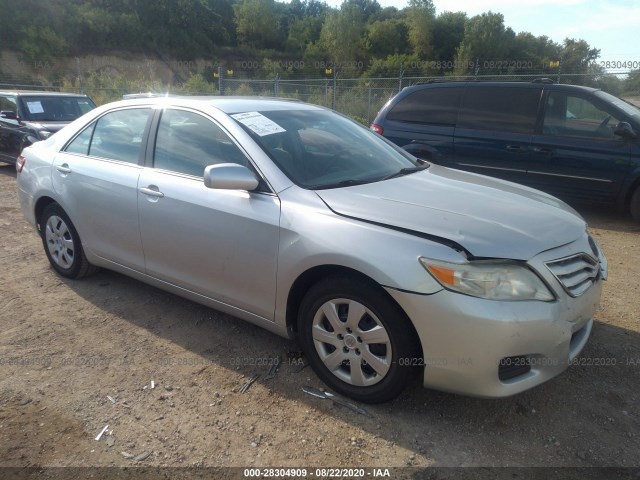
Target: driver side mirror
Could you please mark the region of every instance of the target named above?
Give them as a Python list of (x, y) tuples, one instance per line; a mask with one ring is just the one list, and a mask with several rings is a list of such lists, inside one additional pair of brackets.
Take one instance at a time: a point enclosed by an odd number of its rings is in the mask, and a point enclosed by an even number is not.
[(614, 130), (614, 134), (626, 139), (633, 139), (637, 138), (637, 134), (634, 130), (632, 126), (627, 122), (621, 122), (616, 125)]
[(233, 163), (223, 163), (221, 164), (210, 165), (205, 168), (204, 175), (204, 183), (206, 187), (214, 189), (239, 190), (254, 191), (260, 183), (251, 170), (244, 166)]
[(0, 111), (0, 117), (3, 118), (14, 120), (17, 120), (17, 115), (15, 111), (9, 110), (2, 110), (4, 111)]

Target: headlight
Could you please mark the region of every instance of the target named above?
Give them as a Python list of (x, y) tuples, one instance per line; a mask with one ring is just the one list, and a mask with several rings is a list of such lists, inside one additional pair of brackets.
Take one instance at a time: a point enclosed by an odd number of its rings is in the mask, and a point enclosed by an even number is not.
[(38, 133), (41, 140), (45, 140), (51, 136), (54, 133), (46, 130), (39, 130)]
[(461, 263), (450, 263), (421, 257), (420, 261), (424, 268), (446, 289), (471, 296), (494, 300), (505, 300), (509, 301), (530, 300), (552, 301), (555, 297), (537, 274), (525, 266), (514, 262), (502, 261), (476, 261)]

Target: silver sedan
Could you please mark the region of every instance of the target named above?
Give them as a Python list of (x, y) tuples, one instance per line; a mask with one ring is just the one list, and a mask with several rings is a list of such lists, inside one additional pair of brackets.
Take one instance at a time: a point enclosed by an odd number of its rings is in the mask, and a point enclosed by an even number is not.
[(248, 98), (168, 98), (135, 98), (99, 107), (49, 138), (26, 149), (16, 163), (21, 205), (25, 216), (38, 230), (51, 265), (62, 277), (81, 278), (101, 267), (114, 270), (238, 317), (284, 336), (297, 338), (316, 374), (334, 390), (363, 402), (384, 402), (396, 397), (419, 371), (426, 387), (489, 398), (511, 395), (539, 384), (564, 371), (588, 341), (607, 268), (605, 256), (588, 233), (581, 217), (559, 200), (530, 188), (421, 162), (351, 120), (323, 108), (294, 101)]

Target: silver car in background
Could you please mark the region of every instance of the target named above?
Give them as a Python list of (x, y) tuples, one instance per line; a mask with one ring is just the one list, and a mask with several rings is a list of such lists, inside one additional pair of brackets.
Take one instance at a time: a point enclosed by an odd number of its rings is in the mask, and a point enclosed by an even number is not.
[(539, 384), (562, 372), (583, 348), (589, 337), (607, 269), (605, 256), (586, 230), (585, 221), (568, 206), (547, 194), (499, 180), (429, 164), (407, 154), (353, 121), (324, 108), (293, 101), (251, 98), (167, 98), (137, 98), (105, 105), (80, 118), (49, 139), (24, 150), (16, 165), (23, 214), (38, 230), (51, 265), (60, 275), (78, 279), (103, 266), (243, 319), (286, 337), (296, 337), (318, 376), (334, 390), (363, 402), (386, 402), (401, 393), (415, 372), (422, 372), (425, 387), (483, 397), (507, 397)]

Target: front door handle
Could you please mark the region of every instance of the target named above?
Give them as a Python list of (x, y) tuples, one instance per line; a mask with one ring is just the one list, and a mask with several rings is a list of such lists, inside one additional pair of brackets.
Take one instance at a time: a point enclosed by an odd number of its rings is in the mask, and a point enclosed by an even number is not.
[(71, 169), (68, 165), (69, 164), (64, 163), (64, 164), (56, 166), (56, 168), (60, 173), (67, 174), (71, 173), (72, 170)]
[(550, 148), (546, 148), (537, 146), (533, 146), (535, 147), (532, 147), (532, 151), (537, 154), (545, 155), (549, 155), (553, 152), (552, 151)]
[(146, 195), (153, 197), (160, 198), (164, 197), (164, 194), (161, 192), (156, 189), (153, 189), (154, 186), (150, 186), (148, 187), (143, 187), (139, 189), (140, 192)]

